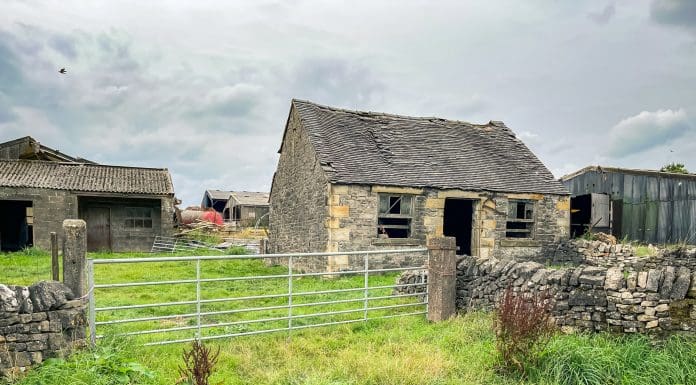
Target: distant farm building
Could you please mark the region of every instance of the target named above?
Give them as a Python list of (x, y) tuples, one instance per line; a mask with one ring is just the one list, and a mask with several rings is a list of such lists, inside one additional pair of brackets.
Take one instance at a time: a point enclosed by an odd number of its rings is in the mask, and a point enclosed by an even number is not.
[(610, 232), (617, 237), (658, 244), (687, 242), (692, 244), (696, 242), (696, 175), (596, 166), (590, 166), (561, 178), (562, 183), (571, 191), (571, 233), (576, 236), (583, 234), (591, 226), (593, 230)]
[(230, 195), (232, 191), (217, 190), (213, 189), (210, 189), (205, 191), (201, 204), (201, 207), (205, 209), (210, 208), (214, 209), (218, 213), (222, 214), (228, 201)]
[(248, 227), (258, 225), (264, 227), (268, 226), (269, 198), (270, 193), (264, 192), (235, 191), (230, 194), (229, 199), (224, 209), (223, 214), (225, 220), (236, 224), (243, 227)]
[(85, 159), (68, 155), (57, 150), (43, 145), (30, 136), (26, 136), (8, 142), (0, 143), (0, 160), (15, 160), (19, 159), (28, 160), (39, 160), (61, 162), (95, 163)]
[[(121, 251), (149, 250), (156, 235), (168, 235), (173, 231), (174, 211), (174, 192), (170, 173), (165, 169), (126, 167), (96, 164), (63, 154), (39, 144), (29, 137), (1, 144), (0, 151), (4, 159), (0, 161), (0, 250), (9, 251), (35, 246), (45, 249), (50, 248), (50, 232), (61, 233), (63, 219), (81, 218), (87, 222), (87, 244), (90, 251), (104, 250)], [(24, 160), (27, 156), (41, 160)]]
[[(423, 246), (429, 237), (451, 236), (456, 238), (457, 254), (505, 257), (537, 255), (543, 249), (569, 236), (569, 193), (512, 131), (499, 121), (476, 124), (437, 118), (413, 117), (339, 109), (293, 99), (279, 152), (280, 156), (270, 195), (269, 243), (271, 252), (343, 251)], [(328, 261), (329, 269), (341, 269), (356, 265), (347, 258), (333, 258)]]

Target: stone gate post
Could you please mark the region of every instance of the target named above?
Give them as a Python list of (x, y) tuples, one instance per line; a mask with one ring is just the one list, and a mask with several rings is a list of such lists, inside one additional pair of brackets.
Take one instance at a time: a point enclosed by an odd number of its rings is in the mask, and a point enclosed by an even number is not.
[(87, 241), (85, 220), (67, 219), (63, 221), (63, 230), (64, 234), (63, 241), (63, 283), (72, 290), (73, 293), (77, 298), (86, 294), (86, 278), (85, 274)]
[(442, 237), (440, 238), (429, 238), (427, 245), (430, 254), (429, 258), (428, 275), (428, 320), (436, 322), (448, 319), (455, 314), (456, 288), (456, 242), (454, 237)]

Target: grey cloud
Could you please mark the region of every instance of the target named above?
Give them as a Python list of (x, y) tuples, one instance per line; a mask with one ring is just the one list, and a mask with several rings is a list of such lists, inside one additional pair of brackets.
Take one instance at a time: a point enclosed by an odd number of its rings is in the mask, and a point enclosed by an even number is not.
[(667, 25), (671, 25), (689, 28), (696, 30), (696, 1), (690, 0), (653, 0), (650, 10), (651, 18), (658, 23)]
[(692, 127), (685, 110), (681, 109), (673, 110), (668, 109), (652, 112), (644, 111), (636, 115), (623, 119), (612, 128), (609, 133), (609, 156), (622, 157), (637, 154), (655, 147), (668, 144), (681, 137)]
[(364, 106), (378, 102), (385, 88), (384, 84), (380, 82), (369, 68), (356, 62), (332, 58), (316, 58), (303, 61), (297, 67), (292, 88), (296, 92), (295, 97), (312, 100), (324, 104), (331, 104), (342, 107), (353, 108)]
[(600, 25), (604, 25), (608, 23), (612, 19), (615, 14), (615, 5), (611, 4), (604, 7), (604, 9), (600, 12), (589, 12), (587, 15), (588, 18), (594, 22)]
[(67, 58), (71, 59), (75, 59), (77, 56), (77, 50), (75, 41), (69, 37), (64, 35), (54, 35), (49, 41), (49, 46)]

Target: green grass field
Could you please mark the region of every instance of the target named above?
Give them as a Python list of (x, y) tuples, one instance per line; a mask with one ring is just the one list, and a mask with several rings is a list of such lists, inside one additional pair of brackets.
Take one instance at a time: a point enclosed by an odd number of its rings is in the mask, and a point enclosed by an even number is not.
[[(434, 385), (463, 384), (538, 384), (542, 385), (609, 384), (623, 385), (642, 384), (696, 384), (696, 342), (673, 338), (657, 348), (643, 337), (618, 338), (607, 335), (559, 335), (553, 339), (536, 363), (530, 364), (529, 377), (525, 379), (499, 371), (492, 327), (493, 314), (474, 312), (437, 324), (427, 322), (422, 315), (297, 330), (290, 336), (284, 332), (229, 338), (206, 342), (215, 349), (220, 348), (220, 360), (212, 384), (293, 384), (334, 385), (421, 384)], [(161, 335), (130, 338), (113, 336), (119, 333), (156, 328), (192, 326), (192, 319), (175, 319), (100, 327), (97, 333), (105, 336), (96, 349), (88, 349), (75, 354), (68, 360), (51, 361), (17, 382), (22, 385), (55, 384), (174, 384), (179, 377), (177, 370), (185, 344), (145, 347), (142, 343), (162, 339)], [(95, 274), (99, 283), (182, 279), (195, 277), (193, 263), (157, 263), (150, 264), (97, 265)], [(191, 285), (177, 285), (98, 290), (97, 307), (195, 299), (195, 288)], [(47, 254), (32, 250), (21, 253), (0, 255), (0, 283), (27, 284), (50, 277), (50, 262)], [(287, 278), (280, 282), (253, 280), (204, 284), (202, 288), (203, 299), (283, 293), (287, 290)], [(285, 274), (287, 268), (280, 266), (265, 266), (262, 262), (246, 260), (230, 262), (203, 262), (203, 277)], [(362, 286), (363, 276), (346, 276), (338, 279), (315, 277), (295, 278), (292, 292), (324, 290)], [(98, 320), (153, 316), (191, 312), (191, 305), (151, 309), (100, 312)], [(255, 318), (287, 315), (287, 309), (272, 311), (204, 317), (204, 323), (228, 322)], [(260, 300), (208, 304), (203, 310), (239, 309), (245, 307), (283, 305), (284, 299)], [(283, 326), (287, 321), (275, 323), (206, 328), (203, 335), (236, 333)], [(361, 298), (362, 292), (299, 297), (296, 303)], [(295, 314), (333, 310), (363, 309), (361, 301), (331, 305), (327, 307), (297, 308)], [(294, 320), (296, 325), (362, 317), (361, 311), (336, 316)], [(372, 276), (370, 286), (394, 284), (395, 275)], [(126, 258), (152, 256), (148, 254), (93, 254), (91, 258)], [(375, 301), (369, 306), (414, 302), (415, 297)], [(192, 337), (193, 330), (171, 334), (172, 338)], [(389, 295), (389, 289), (371, 291), (370, 296)], [(371, 315), (385, 315), (388, 311), (373, 311)], [(415, 309), (404, 308), (390, 312), (409, 312)]]

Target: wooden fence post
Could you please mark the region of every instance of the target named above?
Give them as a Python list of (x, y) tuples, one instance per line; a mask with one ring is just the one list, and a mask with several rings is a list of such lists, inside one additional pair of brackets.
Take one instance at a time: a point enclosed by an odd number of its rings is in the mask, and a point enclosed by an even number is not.
[(58, 238), (56, 232), (50, 232), (51, 252), (51, 262), (52, 280), (59, 281), (59, 271), (58, 248)]
[(86, 223), (82, 220), (68, 219), (63, 221), (63, 229), (64, 233), (63, 244), (63, 283), (72, 290), (73, 294), (77, 297), (83, 296), (86, 292), (86, 279), (85, 275), (87, 242), (86, 235)]
[(436, 322), (448, 319), (455, 314), (456, 288), (456, 241), (454, 237), (428, 238), (429, 259), (428, 274), (428, 320)]

